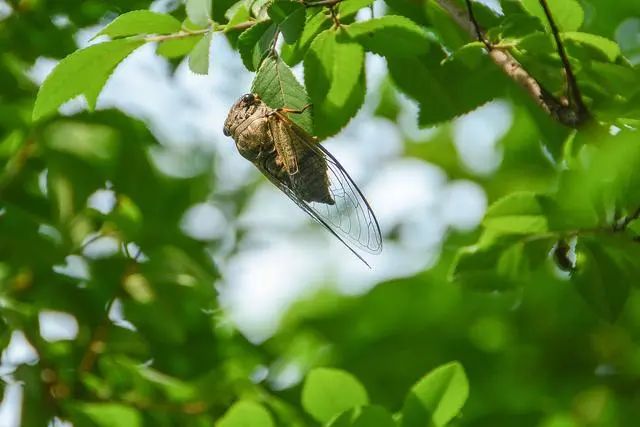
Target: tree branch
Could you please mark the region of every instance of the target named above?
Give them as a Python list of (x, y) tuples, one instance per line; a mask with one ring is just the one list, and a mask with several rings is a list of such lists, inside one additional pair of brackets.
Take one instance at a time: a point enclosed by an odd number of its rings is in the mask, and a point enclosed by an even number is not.
[(587, 118), (579, 114), (570, 106), (566, 106), (552, 94), (541, 86), (539, 82), (517, 61), (505, 47), (492, 46), (486, 39), (483, 31), (473, 15), (471, 8), (470, 0), (466, 0), (468, 11), (463, 10), (452, 0), (435, 0), (438, 5), (472, 38), (477, 38), (485, 45), (490, 58), (507, 76), (518, 84), (530, 95), (534, 102), (555, 120), (569, 127), (579, 127)]

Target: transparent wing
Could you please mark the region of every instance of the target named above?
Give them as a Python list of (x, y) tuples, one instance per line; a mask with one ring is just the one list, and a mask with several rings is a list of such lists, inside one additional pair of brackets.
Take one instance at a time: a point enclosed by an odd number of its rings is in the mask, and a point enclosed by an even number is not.
[[(277, 112), (268, 119), (281, 122), (272, 124), (270, 128), (286, 129), (289, 141), (296, 153), (300, 170), (286, 179), (280, 178), (262, 168), (260, 169), (275, 185), (292, 199), (303, 210), (326, 228), (362, 260), (365, 261), (350, 247), (352, 245), (372, 254), (379, 254), (382, 249), (382, 238), (378, 223), (370, 206), (360, 190), (337, 160), (305, 131), (281, 113)], [(301, 177), (310, 177), (305, 181), (317, 186), (321, 180), (324, 191), (329, 193), (332, 203), (312, 201), (301, 188)]]

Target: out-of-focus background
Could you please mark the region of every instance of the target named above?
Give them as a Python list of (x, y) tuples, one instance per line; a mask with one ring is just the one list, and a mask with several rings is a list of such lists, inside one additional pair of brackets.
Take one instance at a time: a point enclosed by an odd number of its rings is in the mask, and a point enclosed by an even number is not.
[[(250, 88), (253, 77), (222, 34), (213, 35), (210, 75), (194, 75), (185, 63), (160, 58), (151, 44), (138, 49), (119, 66), (99, 98), (97, 113), (87, 113), (84, 99), (71, 100), (60, 109), (60, 116), (35, 129), (28, 122), (36, 90), (61, 57), (102, 39), (90, 40), (114, 15), (141, 7), (163, 12), (179, 7), (178, 1), (52, 1), (0, 1), (0, 156), (7, 162), (0, 183), (0, 237), (13, 245), (0, 261), (0, 342), (2, 346), (0, 426), (37, 425), (71, 425), (37, 387), (26, 391), (24, 384), (40, 377), (43, 389), (55, 371), (63, 407), (73, 414), (73, 402), (64, 407), (66, 395), (93, 401), (139, 400), (152, 425), (178, 425), (161, 419), (164, 409), (144, 404), (172, 396), (165, 390), (137, 396), (136, 384), (120, 378), (136, 366), (149, 367), (184, 382), (185, 394), (200, 392), (216, 396), (208, 408), (215, 412), (229, 403), (224, 392), (244, 386), (243, 376), (295, 406), (304, 374), (313, 366), (331, 365), (350, 371), (365, 385), (373, 402), (398, 410), (407, 389), (430, 368), (455, 359), (463, 363), (472, 390), (459, 425), (482, 426), (628, 426), (640, 416), (640, 298), (633, 294), (619, 322), (600, 321), (552, 262), (523, 287), (502, 294), (464, 290), (446, 280), (454, 253), (460, 246), (473, 243), (488, 203), (515, 189), (547, 191), (559, 166), (540, 141), (545, 140), (529, 107), (507, 98), (497, 99), (446, 124), (426, 129), (417, 128), (418, 105), (392, 88), (383, 57), (367, 55), (367, 93), (364, 106), (344, 130), (324, 143), (360, 186), (376, 214), (384, 236), (383, 253), (366, 257), (370, 270), (270, 184), (238, 153), (231, 139), (221, 133), (229, 106)], [(614, 36), (636, 62), (640, 51), (640, 15), (611, 18)], [(27, 139), (34, 147), (33, 159), (17, 165), (13, 149)], [(88, 343), (103, 332), (107, 356), (94, 360)], [(140, 237), (138, 241), (122, 242), (118, 234), (109, 235), (109, 223)], [(132, 271), (123, 255), (123, 246), (141, 265)], [(77, 367), (92, 373), (82, 380), (71, 379)], [(374, 14), (383, 15), (386, 5), (376, 0)], [(498, 0), (482, 2), (500, 14)], [(593, 20), (605, 11), (586, 7)], [(28, 413), (41, 405), (43, 414)], [(293, 71), (302, 80), (302, 68)]]

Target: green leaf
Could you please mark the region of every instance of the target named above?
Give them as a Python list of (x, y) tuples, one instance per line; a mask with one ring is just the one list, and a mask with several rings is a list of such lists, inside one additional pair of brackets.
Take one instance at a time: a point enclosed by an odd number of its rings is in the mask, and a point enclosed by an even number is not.
[(358, 380), (349, 373), (341, 370), (329, 368), (317, 368), (310, 371), (305, 380), (302, 391), (302, 405), (306, 412), (310, 414), (313, 418), (322, 423), (327, 422), (344, 411), (355, 407), (368, 404), (368, 399), (367, 392)]
[(258, 69), (262, 61), (268, 53), (271, 47), (278, 27), (269, 20), (259, 22), (243, 32), (239, 37), (238, 42), (238, 49), (244, 64), (248, 70), (253, 71)]
[(228, 22), (225, 28), (225, 32), (232, 31), (233, 27), (241, 23), (248, 21), (250, 17), (249, 9), (246, 3), (242, 1), (240, 1), (225, 11), (225, 17), (228, 17)]
[(360, 10), (373, 4), (374, 0), (344, 0), (339, 3), (338, 8), (338, 16), (342, 19), (350, 18), (356, 14)]
[(327, 427), (396, 427), (397, 425), (393, 419), (391, 414), (384, 408), (379, 406), (364, 406), (362, 407), (358, 407), (345, 411), (331, 422)]
[(344, 31), (331, 29), (320, 34), (313, 42), (304, 60), (305, 83), (312, 103), (316, 135), (321, 138), (330, 136), (338, 132), (354, 116), (361, 106), (364, 100), (365, 87), (364, 70), (364, 52), (361, 46), (353, 41)]
[[(432, 51), (428, 55), (409, 57), (387, 57), (388, 69), (396, 87), (418, 102), (420, 109), (418, 121), (421, 126), (430, 126), (447, 121), (470, 111), (502, 94), (509, 83), (506, 78), (488, 58), (482, 47), (475, 45), (466, 46), (461, 59), (455, 55), (448, 57)], [(473, 68), (466, 64), (476, 64)]]
[(94, 109), (99, 94), (115, 67), (134, 50), (145, 42), (138, 40), (122, 39), (96, 44), (75, 52), (63, 59), (47, 77), (39, 90), (33, 110), (33, 120), (37, 120), (55, 112), (60, 105), (78, 95), (84, 95), (86, 99), (90, 109)]
[(384, 56), (401, 56), (410, 57), (426, 53), (430, 44), (427, 38), (426, 31), (409, 19), (401, 16), (388, 15), (383, 17), (355, 23), (347, 27), (347, 31), (352, 38), (361, 44), (368, 51)]
[(386, 118), (395, 123), (401, 111), (397, 92), (393, 84), (388, 77), (382, 81), (378, 90), (380, 94), (379, 102), (374, 112), (375, 116)]
[[(428, 18), (429, 24), (437, 36), (437, 38), (444, 48), (450, 51), (454, 51), (469, 42), (469, 34), (459, 27), (449, 12), (445, 10), (439, 2), (429, 2), (429, 7), (422, 6), (422, 14)], [(394, 2), (392, 3), (407, 1), (405, 0), (386, 0)], [(415, 21), (420, 22), (414, 18), (413, 13), (409, 17)], [(477, 9), (477, 3), (473, 6)]]
[(202, 74), (206, 75), (208, 73), (210, 60), (209, 56), (210, 54), (210, 45), (213, 33), (209, 32), (195, 45), (189, 56), (188, 64), (191, 71), (197, 74)]
[(188, 17), (191, 22), (200, 27), (205, 27), (209, 25), (209, 21), (211, 18), (212, 4), (212, 0), (186, 0), (186, 12)]
[[(584, 12), (578, 0), (549, 0), (548, 3), (552, 17), (560, 31), (576, 31), (582, 26), (584, 19)], [(539, 19), (548, 30), (550, 30), (549, 24), (543, 9), (538, 0), (520, 0), (526, 11)]]
[(100, 35), (106, 35), (112, 38), (128, 36), (140, 34), (167, 34), (176, 32), (181, 29), (181, 23), (171, 15), (153, 12), (148, 10), (136, 10), (121, 15), (116, 18), (97, 34), (94, 38)]
[(69, 120), (59, 120), (46, 127), (44, 136), (44, 140), (48, 149), (61, 153), (65, 153), (79, 158), (94, 166), (100, 166), (107, 165), (116, 159), (119, 146), (119, 136), (113, 128), (105, 125), (88, 123)]
[(308, 8), (306, 12), (306, 21), (302, 32), (298, 40), (293, 45), (287, 44), (282, 45), (281, 55), (283, 59), (289, 66), (293, 66), (303, 60), (303, 58), (314, 39), (323, 31), (327, 29), (331, 26), (331, 20), (325, 14), (321, 8)]
[(91, 420), (91, 422), (100, 427), (137, 427), (142, 426), (142, 417), (135, 409), (121, 404), (111, 403), (86, 403), (76, 406), (77, 410)]
[(610, 321), (616, 320), (619, 316), (629, 295), (631, 284), (637, 281), (640, 276), (640, 268), (637, 264), (640, 254), (640, 249), (636, 248), (637, 243), (628, 242), (621, 237), (613, 237), (607, 238), (600, 236), (596, 238), (579, 238), (576, 248), (576, 267), (570, 278), (579, 292), (591, 307), (601, 316)]
[(497, 201), (489, 207), (482, 224), (487, 228), (495, 232), (517, 234), (536, 234), (543, 233), (548, 231), (547, 221), (537, 195), (531, 192), (518, 192), (512, 193)]
[(267, 10), (272, 0), (253, 0), (249, 2), (250, 4), (250, 9), (252, 14), (254, 18), (260, 21), (266, 19), (268, 16)]
[(191, 52), (194, 48), (205, 36), (203, 33), (199, 35), (175, 39), (171, 39), (160, 42), (156, 50), (157, 54), (170, 58), (175, 58), (184, 56)]
[(602, 52), (607, 57), (609, 61), (614, 62), (621, 54), (620, 46), (615, 42), (604, 37), (593, 34), (580, 32), (565, 32), (561, 34), (562, 39), (567, 40), (572, 40), (582, 44), (590, 46)]
[[(266, 104), (272, 108), (280, 108), (284, 107), (298, 110), (302, 109), (309, 104), (309, 100), (305, 91), (286, 64), (279, 58), (267, 57), (263, 62), (255, 77), (251, 91), (258, 94)], [(312, 118), (309, 110), (301, 114), (290, 114), (289, 117), (309, 133), (313, 134)]]
[(215, 423), (216, 427), (271, 427), (275, 425), (269, 412), (261, 405), (255, 402), (247, 400), (236, 402), (229, 410), (228, 410), (220, 420)]
[(512, 43), (516, 43), (522, 38), (531, 34), (543, 32), (544, 28), (537, 18), (521, 12), (522, 13), (507, 14), (499, 26), (492, 28), (487, 31), (487, 37), (491, 40), (500, 40), (501, 42)]
[(444, 426), (458, 415), (468, 396), (468, 381), (462, 365), (456, 361), (437, 368), (429, 373), (414, 386), (405, 400), (402, 410), (402, 427)]
[[(504, 244), (493, 244), (485, 246), (476, 246), (466, 247), (459, 250), (453, 262), (449, 279), (469, 289), (484, 291), (503, 291), (514, 288), (523, 278), (522, 272), (523, 268), (522, 260), (523, 248), (522, 244), (515, 243), (513, 246)], [(513, 272), (517, 272), (514, 279)]]
[(301, 3), (288, 0), (277, 0), (272, 3), (268, 9), (268, 13), (272, 20), (277, 23), (286, 43), (291, 44), (295, 43), (302, 33), (305, 21), (305, 6)]

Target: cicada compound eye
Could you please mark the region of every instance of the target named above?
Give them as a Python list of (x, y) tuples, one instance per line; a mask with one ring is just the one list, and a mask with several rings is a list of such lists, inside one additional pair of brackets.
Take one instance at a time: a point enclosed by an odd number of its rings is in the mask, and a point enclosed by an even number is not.
[(255, 100), (255, 95), (251, 94), (253, 93), (249, 93), (242, 96), (242, 101), (247, 104), (252, 104)]

